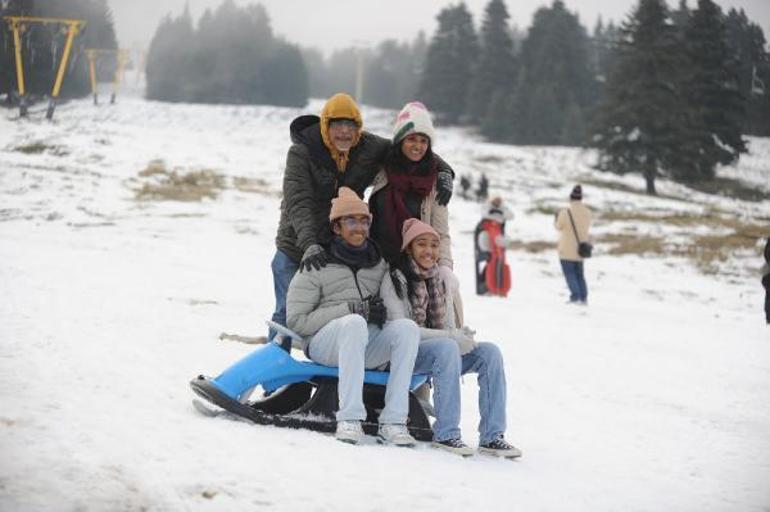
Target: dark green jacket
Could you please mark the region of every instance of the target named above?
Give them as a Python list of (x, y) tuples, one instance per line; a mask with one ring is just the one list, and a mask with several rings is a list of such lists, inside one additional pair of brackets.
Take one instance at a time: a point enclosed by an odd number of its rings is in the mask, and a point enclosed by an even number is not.
[(361, 197), (376, 175), (391, 145), (391, 141), (365, 131), (361, 135), (358, 144), (351, 149), (345, 173), (339, 173), (321, 137), (319, 116), (306, 115), (296, 118), (291, 124), (290, 131), (293, 144), (288, 153), (283, 183), (283, 196), (280, 221), (276, 239), (276, 246), (293, 260), (299, 262), (305, 250), (312, 244), (327, 244), (333, 237), (328, 220), (332, 200), (337, 194), (339, 187), (346, 186), (352, 189)]

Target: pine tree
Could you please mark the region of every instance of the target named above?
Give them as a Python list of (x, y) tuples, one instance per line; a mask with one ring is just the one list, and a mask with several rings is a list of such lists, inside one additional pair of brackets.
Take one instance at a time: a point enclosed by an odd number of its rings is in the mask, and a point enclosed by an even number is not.
[(250, 5), (241, 9), (231, 0), (225, 0), (215, 11), (206, 10), (200, 20), (196, 31), (193, 27), (188, 7), (177, 19), (165, 18), (157, 29), (150, 46), (147, 62), (147, 97), (156, 100), (241, 104), (268, 104), (302, 106), (306, 103), (308, 92), (307, 69), (300, 51), (297, 47), (274, 37), (266, 10), (261, 5)]
[(489, 110), (489, 106), (494, 95), (500, 90), (502, 94), (514, 88), (515, 80), (515, 59), (513, 51), (513, 43), (507, 23), (510, 17), (503, 0), (490, 0), (486, 7), (480, 34), (480, 48), (479, 63), (475, 70), (471, 84), (467, 110), (468, 120), (477, 123), (483, 120)]
[(263, 67), (264, 73), (264, 96), (269, 99), (270, 104), (284, 106), (303, 107), (307, 102), (309, 90), (307, 73), (301, 52), (297, 46), (281, 42), (274, 47)]
[(680, 87), (682, 73), (686, 73), (685, 62), (675, 28), (671, 23), (664, 0), (641, 0), (627, 21), (623, 23), (615, 57), (615, 64), (608, 78), (605, 100), (600, 107), (594, 126), (594, 142), (600, 150), (599, 168), (618, 173), (639, 172), (645, 177), (647, 193), (655, 194), (655, 179), (660, 171), (679, 161), (688, 159), (681, 152), (688, 150), (685, 144), (688, 115)]
[(478, 43), (471, 15), (463, 2), (458, 5), (443, 9), (437, 17), (439, 26), (428, 47), (425, 66), (423, 70), (418, 97), (429, 99), (427, 105), (440, 119), (450, 123), (459, 122), (464, 111), (473, 71), (472, 67), (478, 53)]
[(562, 0), (555, 0), (550, 8), (541, 8), (536, 12), (532, 26), (522, 46), (520, 57), (520, 77), (515, 96), (511, 99), (510, 116), (513, 124), (512, 141), (521, 144), (557, 144), (576, 145), (584, 142), (585, 134), (577, 134), (573, 129), (565, 130), (562, 125), (567, 113), (571, 113), (573, 127), (583, 125), (595, 94), (595, 86), (590, 64), (588, 37), (577, 16), (567, 11)]
[(173, 19), (169, 16), (162, 20), (151, 42), (148, 52), (146, 67), (147, 86), (146, 91), (146, 98), (163, 101), (191, 101), (190, 92), (194, 82), (193, 78), (190, 74), (191, 53), (183, 45), (179, 45), (179, 41), (194, 41), (194, 32), (188, 8), (180, 17)]
[(691, 14), (685, 30), (685, 46), (690, 68), (685, 84), (686, 96), (694, 121), (689, 128), (691, 143), (699, 148), (699, 153), (693, 162), (685, 162), (682, 167), (673, 169), (680, 179), (687, 181), (713, 178), (716, 164), (729, 164), (738, 159), (740, 153), (746, 152), (745, 142), (740, 135), (745, 113), (745, 99), (738, 89), (738, 77), (737, 62), (730, 53), (727, 43), (724, 19), (720, 9), (710, 0), (698, 0), (698, 6)]
[(671, 19), (677, 30), (678, 35), (683, 41), (685, 31), (691, 16), (691, 12), (687, 4), (687, 0), (680, 0), (677, 9), (671, 12)]
[(765, 50), (765, 37), (761, 27), (749, 21), (743, 10), (737, 11), (731, 8), (725, 21), (728, 46), (731, 54), (738, 64), (738, 86), (742, 95), (748, 99), (747, 113), (742, 132), (748, 135), (770, 136), (770, 55)]

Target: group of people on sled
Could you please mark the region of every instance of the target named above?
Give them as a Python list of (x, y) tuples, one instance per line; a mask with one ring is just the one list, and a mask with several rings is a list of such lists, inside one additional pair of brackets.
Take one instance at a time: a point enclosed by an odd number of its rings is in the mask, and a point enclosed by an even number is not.
[[(406, 426), (410, 383), (413, 373), (431, 374), (435, 415), (432, 446), (465, 456), (476, 452), (463, 442), (460, 429), (460, 376), (467, 373), (478, 373), (480, 422), (478, 451), (508, 458), (520, 457), (521, 451), (506, 441), (506, 382), (502, 354), (494, 343), (476, 341), (475, 332), (464, 323), (458, 278), (454, 275), (447, 207), (452, 194), (454, 173), (450, 166), (432, 151), (437, 136), (428, 111), (420, 102), (409, 103), (398, 113), (390, 140), (364, 130), (360, 110), (350, 95), (339, 93), (328, 99), (319, 116), (303, 115), (291, 122), (292, 145), (287, 157), (276, 252), (271, 264), (277, 303), (272, 319), (302, 336), (304, 354), (314, 361), (339, 368), (339, 406), (335, 438), (354, 445), (362, 440), (366, 413), (363, 401), (364, 369), (385, 369), (389, 371), (384, 408), (379, 415), (378, 441), (399, 446), (416, 445)], [(370, 185), (372, 189), (368, 203), (361, 198)]]

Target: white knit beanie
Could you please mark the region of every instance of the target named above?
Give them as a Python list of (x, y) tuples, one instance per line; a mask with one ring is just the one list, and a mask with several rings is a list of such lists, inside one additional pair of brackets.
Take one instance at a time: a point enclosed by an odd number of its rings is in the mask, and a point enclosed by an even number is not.
[(429, 113), (425, 105), (420, 102), (415, 101), (405, 105), (399, 113), (395, 122), (393, 134), (393, 142), (396, 146), (408, 135), (414, 133), (418, 133), (426, 135), (430, 140), (431, 146), (435, 146), (435, 130)]

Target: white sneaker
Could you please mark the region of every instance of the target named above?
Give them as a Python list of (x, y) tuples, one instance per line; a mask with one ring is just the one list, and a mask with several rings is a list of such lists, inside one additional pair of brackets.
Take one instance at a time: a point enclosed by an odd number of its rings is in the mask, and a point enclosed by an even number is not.
[(354, 420), (352, 421), (338, 421), (336, 430), (335, 437), (339, 441), (351, 444), (357, 444), (360, 442), (364, 435), (363, 429), (360, 421)]
[(431, 445), (435, 448), (438, 448), (463, 457), (469, 457), (474, 455), (474, 450), (468, 446), (459, 438), (450, 439), (442, 441), (433, 441)]
[(392, 444), (401, 447), (413, 447), (416, 445), (416, 441), (409, 433), (405, 425), (401, 424), (380, 424), (378, 431), (378, 442), (386, 444)]

